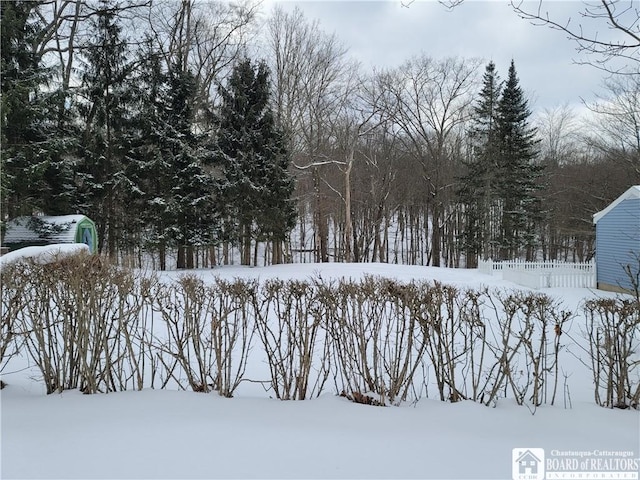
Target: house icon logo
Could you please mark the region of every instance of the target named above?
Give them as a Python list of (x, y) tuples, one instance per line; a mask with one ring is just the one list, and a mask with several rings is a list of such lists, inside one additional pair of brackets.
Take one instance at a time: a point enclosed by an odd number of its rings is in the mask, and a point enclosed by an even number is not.
[(544, 449), (540, 448), (514, 448), (512, 451), (512, 476), (513, 480), (543, 480), (545, 476)]

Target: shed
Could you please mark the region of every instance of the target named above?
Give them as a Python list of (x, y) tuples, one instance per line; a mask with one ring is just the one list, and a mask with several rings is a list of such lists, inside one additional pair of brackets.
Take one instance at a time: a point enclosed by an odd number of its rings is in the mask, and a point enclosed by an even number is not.
[(599, 289), (623, 292), (631, 292), (635, 289), (631, 277), (640, 278), (640, 184), (630, 188), (603, 210), (593, 215), (593, 222), (596, 227), (596, 265), (597, 285)]
[(89, 246), (91, 253), (96, 253), (98, 238), (94, 222), (84, 215), (63, 215), (61, 216), (26, 216), (18, 217), (7, 222), (3, 243), (11, 251), (28, 246), (40, 246), (53, 244), (76, 243), (83, 243)]

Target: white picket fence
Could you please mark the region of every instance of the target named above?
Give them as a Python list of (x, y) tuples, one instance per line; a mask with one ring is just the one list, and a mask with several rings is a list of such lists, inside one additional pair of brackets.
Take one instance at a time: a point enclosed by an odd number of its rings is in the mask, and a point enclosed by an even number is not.
[(480, 260), (478, 269), (482, 272), (493, 275), (501, 271), (503, 279), (534, 289), (563, 287), (584, 288), (596, 288), (596, 270), (594, 261), (589, 262), (577, 263), (554, 261), (540, 262), (510, 261), (496, 262), (491, 260), (485, 261)]

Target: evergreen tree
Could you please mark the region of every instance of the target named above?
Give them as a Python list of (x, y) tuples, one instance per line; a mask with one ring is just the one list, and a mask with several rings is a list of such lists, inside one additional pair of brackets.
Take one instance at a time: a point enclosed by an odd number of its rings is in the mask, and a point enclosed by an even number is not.
[(47, 102), (51, 94), (43, 94), (43, 87), (50, 81), (51, 71), (43, 66), (35, 52), (35, 46), (43, 28), (38, 12), (44, 2), (26, 1), (2, 1), (0, 5), (0, 16), (3, 24), (0, 30), (1, 76), (1, 126), (2, 162), (0, 166), (2, 207), (1, 214), (2, 219), (31, 213), (35, 210), (42, 210), (46, 205), (42, 192), (47, 190), (47, 171), (55, 137), (52, 131)]
[(195, 76), (179, 58), (165, 70), (161, 59), (149, 41), (141, 51), (138, 60), (140, 68), (135, 80), (135, 101), (132, 129), (132, 142), (126, 170), (127, 177), (135, 187), (130, 193), (129, 204), (136, 212), (144, 246), (158, 252), (160, 269), (167, 268), (166, 255), (169, 248), (177, 248), (177, 268), (193, 268), (195, 263), (195, 247), (212, 244), (217, 234), (217, 213), (214, 207), (212, 147), (208, 145), (206, 135), (197, 133), (199, 129), (194, 123), (194, 113), (193, 108), (197, 87)]
[(172, 65), (168, 74), (167, 107), (166, 117), (160, 127), (164, 133), (163, 148), (169, 168), (170, 195), (163, 214), (168, 219), (163, 236), (175, 243), (178, 249), (177, 268), (194, 268), (194, 247), (211, 243), (216, 234), (216, 216), (213, 199), (213, 177), (209, 167), (212, 162), (211, 149), (207, 147), (203, 136), (194, 134), (193, 121), (193, 106), (197, 87), (194, 75), (188, 69), (183, 71), (182, 62), (179, 61)]
[(168, 78), (162, 67), (160, 59), (148, 42), (140, 52), (138, 60), (139, 65), (134, 78), (134, 113), (132, 125), (132, 140), (127, 169), (127, 176), (137, 187), (131, 190), (127, 203), (136, 216), (140, 233), (139, 246), (158, 253), (160, 270), (167, 269), (166, 256), (169, 239), (168, 228), (172, 221), (168, 209), (171, 199), (172, 156), (168, 146), (167, 138), (171, 131), (167, 124), (167, 119), (170, 115)]
[(500, 232), (500, 259), (516, 258), (522, 247), (527, 247), (527, 256), (531, 258), (535, 239), (535, 225), (540, 216), (541, 208), (536, 193), (540, 188), (539, 181), (543, 168), (533, 162), (537, 152), (536, 130), (529, 123), (530, 112), (516, 73), (515, 65), (512, 59), (508, 74), (508, 77), (497, 108), (497, 127), (499, 151), (497, 170), (497, 193), (502, 201), (502, 214)]
[(486, 260), (491, 254), (490, 250), (492, 225), (491, 213), (496, 203), (496, 191), (498, 152), (497, 109), (500, 97), (501, 85), (494, 63), (490, 62), (487, 66), (483, 78), (483, 87), (479, 95), (479, 99), (474, 108), (474, 118), (473, 125), (469, 133), (471, 151), (469, 160), (465, 162), (466, 172), (460, 180), (461, 185), (458, 191), (458, 197), (464, 206), (465, 220), (465, 229), (463, 233), (463, 242), (466, 254), (467, 267), (472, 268), (477, 267), (477, 259), (481, 254)]
[(275, 125), (273, 114), (269, 106), (269, 71), (264, 61), (254, 67), (249, 59), (244, 59), (236, 65), (225, 87), (220, 87), (222, 102), (218, 118), (218, 136), (219, 162), (223, 178), (218, 187), (226, 221), (226, 235), (240, 243), (242, 252), (241, 264), (249, 265), (251, 261), (251, 241), (272, 241), (275, 264), (282, 261), (281, 248), (284, 240), (295, 224), (296, 212), (291, 197), (295, 183), (288, 172), (290, 157), (285, 145), (283, 134)]
[(77, 206), (78, 210), (89, 215), (95, 220), (99, 238), (99, 249), (103, 250), (106, 239), (108, 252), (111, 257), (116, 255), (119, 235), (127, 229), (121, 224), (126, 209), (122, 206), (122, 191), (130, 187), (124, 171), (125, 157), (128, 147), (132, 98), (129, 80), (130, 68), (127, 58), (126, 44), (121, 35), (122, 30), (118, 22), (117, 9), (111, 7), (109, 2), (103, 0), (92, 21), (92, 40), (84, 48), (85, 70), (82, 76), (82, 100), (79, 109), (84, 121), (84, 130), (79, 152), (83, 163), (79, 166), (78, 177), (81, 184)]

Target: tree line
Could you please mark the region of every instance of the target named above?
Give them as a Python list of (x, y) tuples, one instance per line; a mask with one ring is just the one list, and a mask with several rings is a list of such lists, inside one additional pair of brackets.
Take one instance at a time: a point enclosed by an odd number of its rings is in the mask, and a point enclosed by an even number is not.
[(593, 252), (591, 216), (640, 179), (639, 86), (638, 75), (616, 75), (607, 82), (601, 99), (590, 106), (591, 124), (583, 124), (567, 106), (533, 114), (513, 60), (502, 82), (496, 65), (472, 59), (416, 56), (395, 67), (364, 72), (335, 34), (331, 35), (297, 9), (275, 8), (266, 19), (252, 3), (212, 3), (189, 0), (161, 2), (103, 0), (95, 3), (44, 0), (2, 2), (2, 221), (21, 215), (83, 213), (97, 222), (101, 253), (141, 266), (150, 257), (157, 268), (189, 268), (238, 261), (245, 265), (294, 261), (375, 261), (473, 267), (479, 258), (509, 258), (587, 260)]

